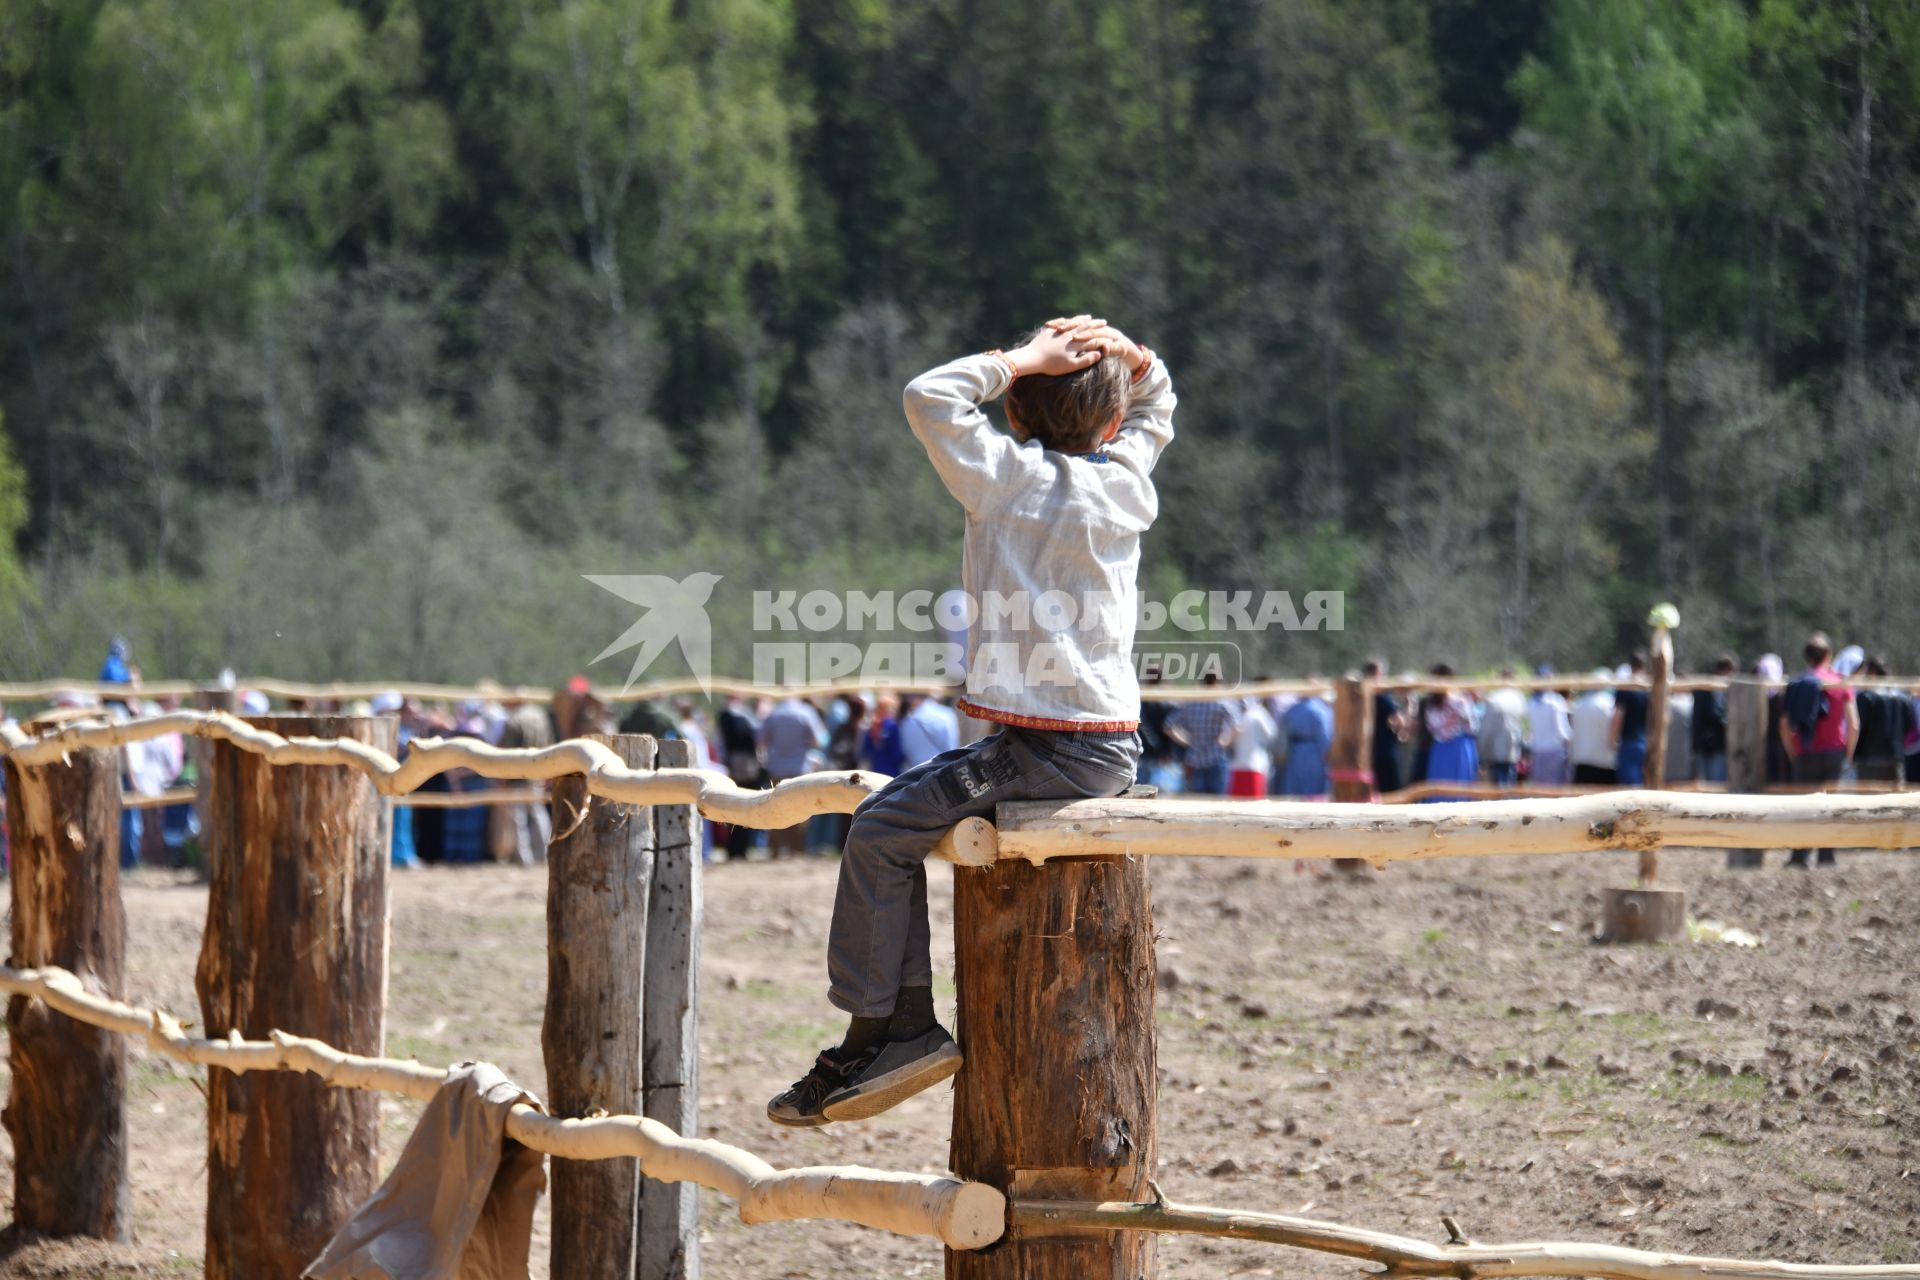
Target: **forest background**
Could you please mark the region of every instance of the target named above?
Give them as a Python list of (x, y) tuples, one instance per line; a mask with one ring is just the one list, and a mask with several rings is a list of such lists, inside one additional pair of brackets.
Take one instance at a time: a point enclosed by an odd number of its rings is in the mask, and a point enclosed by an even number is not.
[(0, 676), (91, 675), (108, 634), (125, 633), (148, 674), (206, 676), (222, 665), (288, 677), (555, 680), (583, 667), (635, 612), (581, 575), (715, 572), (716, 671), (745, 673), (752, 589), (944, 589), (957, 581), (959, 518), (901, 419), (898, 392), (913, 373), (1059, 313), (1097, 311), (1161, 353), (1182, 399), (1142, 575), (1149, 590), (1344, 590), (1345, 630), (1252, 637), (1249, 669), (1304, 675), (1384, 651), (1395, 665), (1618, 661), (1657, 599), (1679, 604), (1683, 666), (1722, 650), (1792, 652), (1814, 624), (1920, 670), (1920, 4), (1781, 0), (781, 0), (0, 0), (0, 545)]

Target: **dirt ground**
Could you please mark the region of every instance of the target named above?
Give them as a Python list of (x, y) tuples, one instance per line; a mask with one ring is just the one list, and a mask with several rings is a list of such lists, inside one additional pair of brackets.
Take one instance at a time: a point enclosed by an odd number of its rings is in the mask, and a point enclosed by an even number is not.
[[(1443, 1213), (1476, 1240), (1563, 1238), (1682, 1251), (1836, 1263), (1920, 1262), (1920, 859), (1901, 854), (1843, 854), (1839, 871), (1766, 870), (1730, 873), (1718, 852), (1667, 852), (1662, 875), (1691, 893), (1691, 912), (1758, 934), (1757, 949), (1701, 940), (1671, 947), (1604, 947), (1590, 943), (1602, 886), (1631, 882), (1627, 854), (1445, 861), (1396, 867), (1364, 883), (1303, 873), (1288, 861), (1159, 859), (1152, 868), (1160, 967), (1160, 1184), (1175, 1201), (1304, 1214), (1437, 1240)], [(851, 1162), (892, 1169), (945, 1169), (951, 1095), (938, 1089), (871, 1123), (795, 1133), (768, 1125), (761, 1108), (834, 1034), (820, 959), (835, 866), (811, 861), (709, 867), (702, 979), (702, 1131), (786, 1165)], [(487, 867), (396, 876), (388, 1052), (434, 1063), (482, 1056), (538, 1089), (545, 956), (542, 871)], [(0, 1249), (0, 1276), (197, 1275), (203, 1243), (205, 1119), (201, 1074), (137, 1051), (131, 1073), (132, 1167), (138, 1243), (124, 1248), (43, 1244)], [(703, 1192), (703, 1262), (709, 1275), (743, 1279), (938, 1275), (939, 1247), (845, 1225), (790, 1223), (744, 1228), (722, 1196)], [(199, 885), (141, 872), (128, 884), (133, 1001), (193, 1013), (191, 978), (206, 899)], [(1354, 1275), (1358, 1265), (1272, 1246), (1167, 1236), (1160, 1252), (1166, 1277)], [(936, 965), (950, 961), (950, 874), (934, 873)], [(389, 1159), (402, 1145), (417, 1108), (389, 1101), (383, 1137)], [(543, 1213), (534, 1274), (547, 1272)], [(943, 1015), (951, 1016), (952, 983), (942, 978)]]

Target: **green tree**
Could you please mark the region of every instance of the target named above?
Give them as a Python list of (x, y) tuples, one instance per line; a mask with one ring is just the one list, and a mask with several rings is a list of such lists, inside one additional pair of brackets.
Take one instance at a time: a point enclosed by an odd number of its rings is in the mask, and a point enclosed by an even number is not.
[[(1561, 0), (1552, 7), (1545, 50), (1524, 63), (1515, 82), (1531, 129), (1548, 144), (1539, 173), (1557, 179), (1556, 197), (1577, 227), (1576, 242), (1599, 266), (1604, 284), (1627, 302), (1639, 349), (1647, 417), (1659, 457), (1670, 461), (1683, 446), (1669, 412), (1669, 361), (1674, 344), (1724, 312), (1729, 298), (1727, 260), (1713, 248), (1731, 221), (1723, 193), (1762, 148), (1752, 119), (1751, 34), (1747, 7), (1736, 0)], [(1671, 581), (1677, 567), (1676, 510), (1684, 498), (1670, 484), (1676, 469), (1664, 464), (1655, 468), (1654, 545), (1659, 579)]]

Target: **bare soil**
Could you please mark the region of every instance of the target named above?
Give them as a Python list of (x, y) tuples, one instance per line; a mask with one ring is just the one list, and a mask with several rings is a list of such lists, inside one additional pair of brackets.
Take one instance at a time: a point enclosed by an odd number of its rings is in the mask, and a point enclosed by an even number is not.
[[(1601, 888), (1632, 881), (1626, 854), (1456, 860), (1401, 866), (1362, 881), (1304, 873), (1287, 861), (1160, 859), (1153, 868), (1160, 965), (1160, 1186), (1175, 1201), (1304, 1214), (1434, 1239), (1446, 1214), (1477, 1240), (1576, 1239), (1679, 1251), (1837, 1263), (1920, 1262), (1920, 861), (1907, 854), (1843, 853), (1839, 871), (1816, 871), (1725, 871), (1719, 852), (1666, 852), (1662, 880), (1689, 889), (1691, 912), (1757, 933), (1757, 949), (1704, 941), (1648, 948), (1592, 945)], [(799, 1132), (769, 1126), (761, 1109), (837, 1031), (823, 996), (822, 949), (836, 867), (811, 860), (709, 867), (702, 1006), (702, 1131), (786, 1165), (851, 1162), (892, 1169), (944, 1170), (951, 1105), (943, 1088), (870, 1123)], [(487, 867), (396, 876), (388, 1052), (436, 1063), (483, 1056), (538, 1090), (545, 963), (542, 871)], [(202, 1073), (135, 1050), (130, 1093), (137, 1244), (0, 1242), (0, 1276), (198, 1275), (202, 1246), (206, 1139)], [(743, 1227), (723, 1197), (705, 1194), (703, 1250), (708, 1275), (745, 1278), (939, 1275), (937, 1245), (823, 1222)], [(129, 882), (131, 1000), (188, 1013), (206, 893), (193, 883), (143, 871)], [(1161, 1252), (1166, 1277), (1359, 1274), (1356, 1265), (1270, 1246), (1168, 1236)], [(935, 871), (936, 964), (950, 957), (950, 879)], [(383, 1109), (388, 1159), (402, 1146), (417, 1107), (390, 1100)], [(534, 1274), (546, 1273), (544, 1213)]]

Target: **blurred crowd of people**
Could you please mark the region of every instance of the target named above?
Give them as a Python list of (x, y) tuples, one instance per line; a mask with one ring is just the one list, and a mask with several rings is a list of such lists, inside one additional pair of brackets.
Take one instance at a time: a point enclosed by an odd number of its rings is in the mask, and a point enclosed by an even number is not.
[[(727, 697), (712, 706), (691, 696), (610, 705), (578, 675), (543, 701), (482, 681), (471, 698), (438, 704), (392, 691), (346, 703), (292, 699), (285, 712), (396, 715), (401, 757), (419, 739), (464, 736), (507, 748), (537, 748), (591, 733), (641, 733), (689, 742), (694, 763), (756, 790), (823, 770), (864, 769), (892, 776), (979, 738), (993, 729), (932, 694), (846, 691), (820, 699)], [(1411, 695), (1376, 689), (1371, 759), (1352, 778), (1385, 795), (1417, 783), (1482, 782), (1511, 787), (1644, 786), (1652, 711), (1643, 652), (1591, 674), (1601, 688), (1521, 691), (1513, 667), (1499, 677), (1517, 684), (1475, 692), (1439, 687)], [(1332, 792), (1333, 705), (1326, 695), (1220, 696), (1174, 702), (1157, 697), (1151, 682), (1142, 703), (1140, 781), (1168, 794), (1317, 798)], [(1815, 632), (1803, 647), (1804, 666), (1790, 679), (1778, 654), (1761, 656), (1745, 670), (1768, 683), (1766, 783), (1920, 782), (1920, 698), (1912, 690), (1853, 685), (1856, 677), (1886, 677), (1886, 662)], [(530, 789), (524, 781), (495, 782), (455, 768), (424, 783), (420, 792), (474, 796), (476, 804), (394, 807), (393, 863), (542, 862), (552, 834), (549, 806), (537, 797), (490, 805), (481, 794), (496, 788)], [(1727, 694), (1707, 689), (1669, 695), (1664, 782), (1724, 783), (1728, 776)], [(770, 832), (703, 822), (706, 856), (737, 859), (838, 853), (850, 816), (826, 815)], [(123, 809), (121, 864), (180, 867), (192, 860), (200, 832), (195, 805), (185, 802)], [(177, 698), (140, 696), (140, 673), (124, 640), (113, 640), (98, 681), (127, 687), (126, 697), (63, 693), (40, 722), (96, 713), (121, 718), (173, 711)], [(131, 795), (157, 797), (196, 786), (199, 763), (181, 734), (166, 734), (123, 748), (123, 787)], [(223, 673), (222, 698), (241, 714), (269, 714), (273, 702)], [(1742, 671), (1734, 654), (1722, 654), (1711, 671), (1722, 678)], [(1362, 673), (1383, 680), (1388, 664), (1377, 658)], [(1427, 672), (1437, 683), (1455, 676), (1444, 662)], [(1804, 866), (1817, 851), (1800, 850), (1793, 861)], [(1557, 674), (1542, 664), (1534, 684)]]
[[(1517, 684), (1478, 692), (1439, 688), (1411, 695), (1376, 690), (1371, 758), (1359, 778), (1383, 795), (1420, 783), (1479, 782), (1508, 787), (1645, 786), (1652, 710), (1645, 652), (1638, 652), (1616, 667), (1594, 669), (1591, 680), (1620, 683), (1581, 691), (1519, 688), (1514, 667), (1500, 676)], [(1854, 645), (1837, 652), (1824, 633), (1814, 633), (1803, 648), (1804, 666), (1791, 680), (1779, 655), (1765, 654), (1746, 673), (1774, 685), (1767, 714), (1767, 784), (1920, 781), (1920, 697), (1908, 690), (1851, 686), (1856, 677), (1885, 678), (1887, 663)], [(1335, 732), (1332, 702), (1326, 695), (1230, 696), (1178, 703), (1155, 700), (1150, 686), (1142, 709), (1143, 779), (1163, 791), (1240, 796), (1322, 797), (1332, 790), (1327, 761)], [(1669, 695), (1663, 782), (1725, 783), (1728, 775), (1727, 694), (1719, 689)], [(1721, 654), (1711, 674), (1726, 678), (1742, 671), (1734, 654)], [(1437, 682), (1453, 679), (1455, 670), (1442, 662), (1426, 673)], [(1385, 660), (1374, 660), (1362, 672), (1376, 681), (1388, 672)], [(1534, 668), (1535, 683), (1557, 676), (1551, 665)]]

